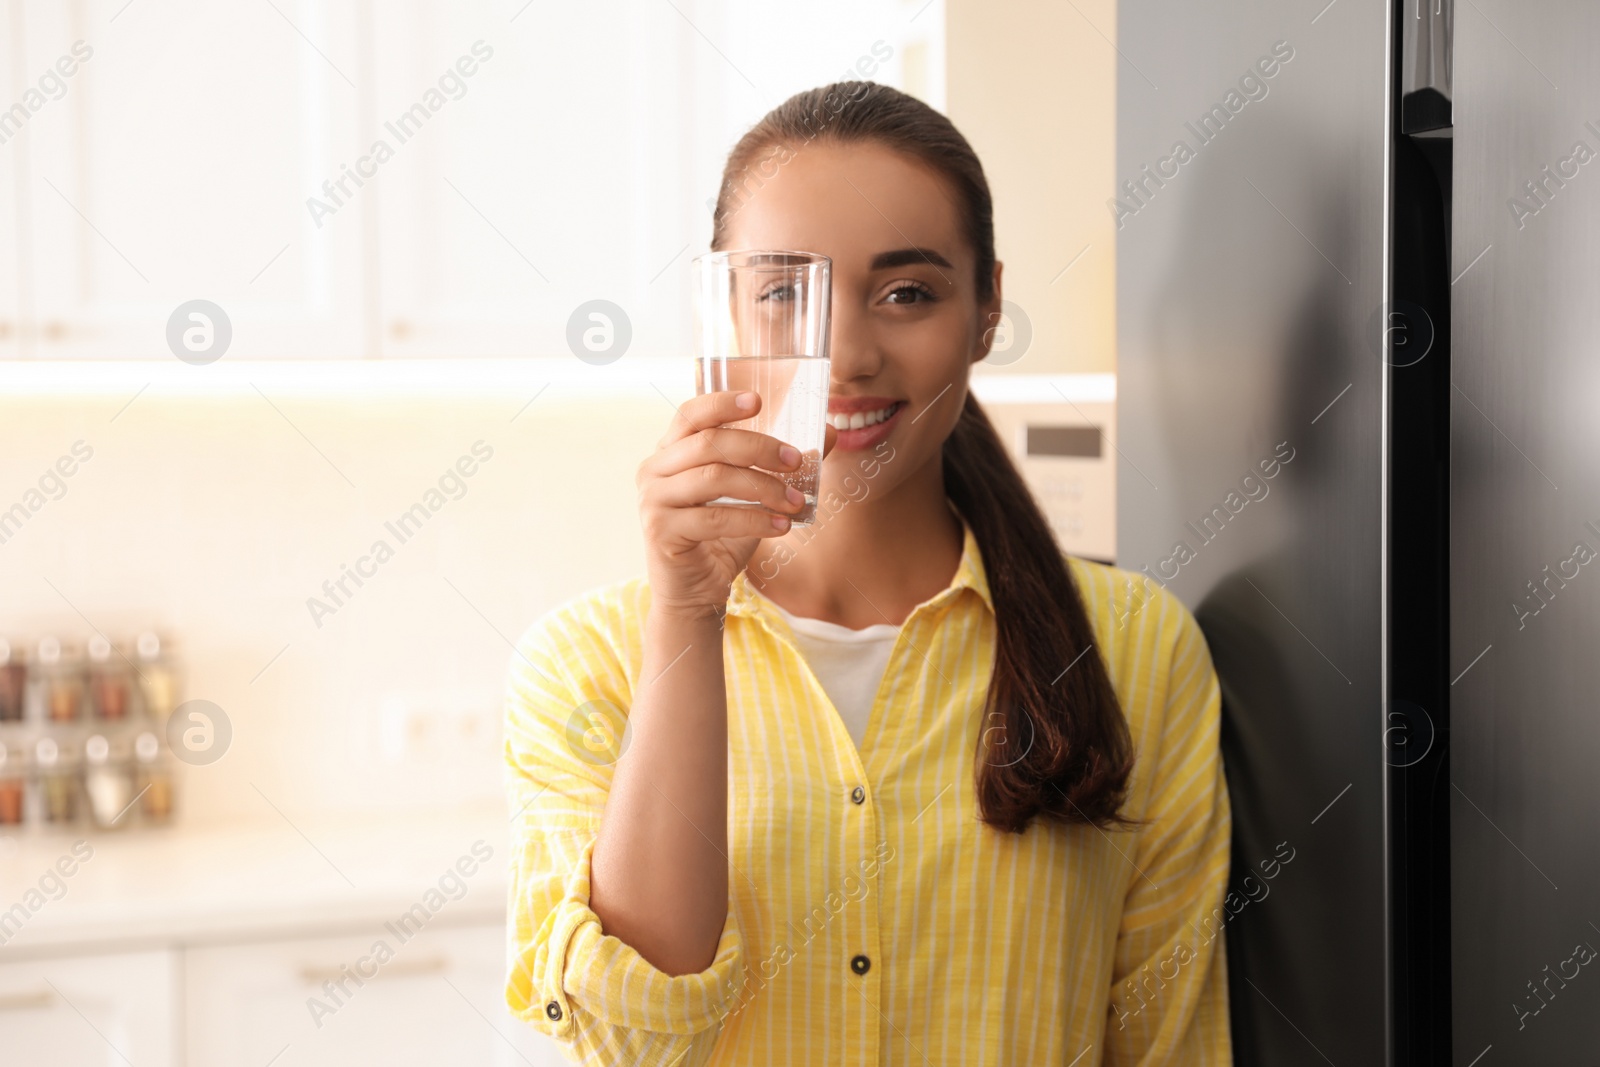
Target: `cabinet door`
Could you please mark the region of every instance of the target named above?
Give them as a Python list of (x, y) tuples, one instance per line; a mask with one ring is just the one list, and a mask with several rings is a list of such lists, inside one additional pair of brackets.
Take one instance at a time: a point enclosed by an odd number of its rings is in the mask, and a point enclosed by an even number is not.
[(176, 1067), (176, 1009), (178, 985), (176, 953), (161, 951), (0, 963), (0, 1060), (16, 1067), (104, 1067), (132, 1062), (143, 1067)]
[(683, 138), (694, 117), (670, 6), (540, 4), (509, 23), (502, 3), (477, 0), (444, 4), (395, 0), (373, 27), (377, 137), (395, 150), (376, 181), (382, 251), (382, 349), (394, 356), (551, 356), (567, 354), (566, 324), (580, 304), (601, 298), (621, 305), (631, 321), (631, 353), (660, 347), (681, 311), (684, 290), (671, 279), (649, 283), (674, 262), (681, 269), (692, 239), (684, 220), (710, 219), (688, 194)]
[[(220, 306), (231, 327), (229, 357), (359, 355), (364, 351), (362, 249), (370, 203), (356, 190), (329, 216), (307, 206), (357, 149), (362, 70), (357, 0), (279, 0), (274, 4), (219, 4), (202, 0), (164, 0), (159, 4), (10, 0), (20, 10), (18, 83), (44, 89), (25, 123), (27, 146), (24, 187), (29, 316), (37, 356), (172, 359), (167, 327), (182, 304), (203, 299)], [(196, 358), (205, 356), (203, 334), (195, 334)]]
[(563, 1067), (567, 1062), (553, 1043), (510, 1016), (503, 999), (505, 964), (504, 930), (500, 925), (447, 928), (424, 927), (405, 941), (391, 925), (375, 924), (371, 932), (353, 936), (191, 949), (186, 960), (188, 1062), (213, 1067), (260, 1067), (280, 1056), (283, 1067), (315, 1067), (367, 1063), (401, 1067), (447, 1063)]
[(853, 74), (929, 92), (930, 40), (940, 38), (941, 12), (912, 10), (898, 0), (833, 0), (786, 6), (731, 3), (511, 4), (488, 0), (389, 0), (372, 30), (376, 136), (393, 154), (375, 169), (382, 257), (380, 350), (393, 356), (567, 356), (574, 322), (588, 327), (593, 300), (616, 304), (628, 321), (611, 321), (613, 338), (629, 333), (628, 355), (682, 358), (689, 327), (689, 260), (707, 248), (724, 157), (745, 129), (792, 92)]
[[(0, 114), (0, 360), (17, 358), (20, 351), (21, 324), (19, 320), (21, 264), (24, 254), (18, 240), (19, 207), (16, 198), (18, 177), (25, 157), (25, 132), (14, 110)], [(20, 42), (14, 30), (10, 6), (12, 0), (0, 0), (0, 66), (9, 71), (18, 69), (21, 63)], [(0, 108), (11, 108), (15, 81), (9, 79), (0, 88)]]

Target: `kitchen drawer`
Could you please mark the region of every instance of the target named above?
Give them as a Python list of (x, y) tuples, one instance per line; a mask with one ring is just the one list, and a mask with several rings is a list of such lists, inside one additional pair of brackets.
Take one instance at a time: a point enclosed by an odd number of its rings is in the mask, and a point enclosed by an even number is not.
[(186, 952), (187, 1063), (209, 1067), (313, 1067), (367, 1063), (398, 1067), (442, 1064), (562, 1067), (567, 1063), (554, 1043), (510, 1017), (503, 998), (505, 958), (504, 927), (498, 924), (404, 930), (391, 923), (376, 923), (364, 934), (293, 941), (198, 948)]
[(179, 954), (171, 950), (150, 951), (0, 963), (0, 1058), (10, 1067), (108, 1067), (130, 1063), (143, 1067), (176, 1067), (178, 1061), (175, 1044), (178, 1030)]

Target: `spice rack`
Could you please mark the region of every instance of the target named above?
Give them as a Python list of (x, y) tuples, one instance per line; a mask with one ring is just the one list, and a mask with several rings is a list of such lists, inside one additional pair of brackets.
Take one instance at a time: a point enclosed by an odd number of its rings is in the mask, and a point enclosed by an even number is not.
[(86, 828), (105, 831), (167, 825), (174, 814), (174, 772), (165, 730), (177, 703), (180, 675), (172, 648), (153, 632), (144, 632), (134, 640), (116, 643), (97, 633), (81, 647), (49, 635), (26, 646), (0, 637), (0, 836), (23, 831), (55, 832)]

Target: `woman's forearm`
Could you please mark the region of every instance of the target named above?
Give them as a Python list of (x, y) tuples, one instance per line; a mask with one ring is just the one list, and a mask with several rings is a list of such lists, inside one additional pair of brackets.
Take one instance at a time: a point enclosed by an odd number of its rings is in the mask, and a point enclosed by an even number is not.
[(668, 976), (695, 973), (711, 965), (726, 918), (728, 904), (727, 811), (727, 720), (721, 621), (715, 613), (692, 617), (651, 612), (646, 616), (639, 688), (629, 715), (632, 732), (628, 749), (617, 763), (591, 865), (591, 907), (600, 918), (605, 933), (621, 939)]

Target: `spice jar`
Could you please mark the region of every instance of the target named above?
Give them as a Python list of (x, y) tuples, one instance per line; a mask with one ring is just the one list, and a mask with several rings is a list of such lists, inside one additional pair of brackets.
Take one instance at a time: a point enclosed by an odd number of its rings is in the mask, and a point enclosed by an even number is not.
[(23, 819), (23, 802), (25, 778), (25, 769), (22, 765), (23, 752), (0, 742), (0, 826), (19, 826)]
[(40, 792), (40, 811), (45, 822), (55, 825), (70, 824), (77, 819), (79, 803), (79, 785), (76, 762), (70, 753), (62, 753), (54, 737), (39, 738), (35, 748), (35, 763), (38, 771)]
[(170, 648), (164, 648), (161, 639), (154, 632), (145, 632), (138, 637), (136, 645), (139, 662), (140, 687), (144, 702), (145, 714), (163, 727), (176, 705), (177, 689), (176, 669)]
[(39, 642), (38, 656), (44, 708), (49, 718), (55, 722), (72, 722), (78, 720), (82, 698), (82, 665), (74, 649), (64, 648), (56, 638), (46, 637)]
[(144, 732), (135, 739), (134, 748), (137, 765), (136, 784), (141, 802), (141, 812), (145, 822), (164, 823), (171, 817), (173, 804), (173, 788), (171, 771), (158, 738), (154, 733)]
[(97, 634), (89, 643), (89, 691), (94, 715), (103, 720), (122, 720), (128, 709), (129, 679), (125, 661), (115, 651), (110, 641)]
[(13, 649), (9, 642), (0, 637), (0, 721), (21, 721), (24, 715), (24, 701), (27, 673), (20, 649)]
[(115, 753), (107, 737), (96, 733), (87, 739), (84, 752), (85, 766), (84, 783), (89, 802), (89, 810), (96, 826), (103, 829), (111, 829), (123, 824), (123, 817), (131, 806), (133, 793), (132, 778), (125, 751)]

